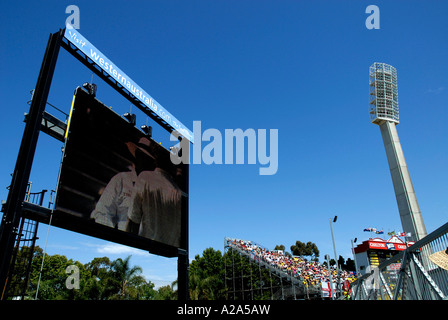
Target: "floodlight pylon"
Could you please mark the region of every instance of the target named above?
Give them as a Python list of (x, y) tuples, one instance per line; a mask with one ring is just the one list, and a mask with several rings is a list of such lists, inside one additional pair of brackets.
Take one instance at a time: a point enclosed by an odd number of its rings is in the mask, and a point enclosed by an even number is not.
[(369, 113), (371, 122), (378, 125), (380, 129), (387, 157), (402, 225), (404, 232), (412, 234), (406, 239), (410, 241), (417, 241), (427, 235), (426, 229), (419, 206), (399, 138), (396, 126), (399, 122), (398, 92), (397, 79), (397, 70), (393, 66), (383, 63), (376, 62), (370, 67), (369, 78)]

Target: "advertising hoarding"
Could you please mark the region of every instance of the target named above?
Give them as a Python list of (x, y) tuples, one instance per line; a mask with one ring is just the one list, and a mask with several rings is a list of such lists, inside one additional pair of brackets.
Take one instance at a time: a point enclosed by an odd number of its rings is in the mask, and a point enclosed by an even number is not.
[(127, 75), (121, 70), (109, 59), (74, 28), (69, 24), (67, 24), (64, 34), (64, 38), (68, 40), (105, 72), (110, 76), (123, 88), (131, 95), (140, 101), (145, 106), (151, 110), (174, 130), (175, 130), (185, 137), (191, 142), (194, 143), (194, 137), (192, 132), (162, 106), (144, 90), (138, 85)]

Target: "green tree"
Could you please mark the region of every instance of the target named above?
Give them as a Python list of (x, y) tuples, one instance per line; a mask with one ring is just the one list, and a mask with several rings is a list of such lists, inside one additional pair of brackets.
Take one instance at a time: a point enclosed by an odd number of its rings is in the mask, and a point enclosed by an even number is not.
[(153, 299), (156, 300), (176, 300), (177, 298), (177, 290), (173, 290), (175, 289), (173, 288), (177, 286), (177, 280), (173, 282), (172, 281), (171, 285), (168, 285), (160, 287), (156, 292)]
[(355, 264), (354, 260), (350, 258), (349, 257), (346, 261), (345, 267), (347, 271), (356, 271)]
[(285, 251), (285, 246), (283, 245), (276, 245), (274, 249), (275, 250), (280, 250)]
[(132, 285), (136, 281), (135, 277), (139, 276), (143, 269), (139, 266), (135, 266), (131, 267), (130, 262), (131, 255), (126, 258), (124, 259), (119, 258), (113, 261), (111, 265), (111, 269), (112, 269), (115, 280), (119, 283), (118, 298), (125, 299), (130, 297), (127, 292), (128, 284)]
[[(70, 259), (63, 255), (44, 255), (42, 249), (36, 245), (34, 249), (28, 285), (25, 299), (34, 299), (37, 291), (37, 299), (46, 300), (81, 300), (132, 299), (155, 299), (158, 293), (154, 288), (154, 284), (145, 280), (141, 273), (141, 267), (130, 265), (130, 256), (124, 260), (120, 258), (111, 262), (108, 257), (96, 258), (86, 264)], [(26, 275), (26, 271), (17, 269), (13, 277), (8, 295), (13, 296), (20, 294)], [(79, 272), (79, 289), (69, 289), (66, 282), (70, 274), (67, 271), (67, 266), (77, 266), (76, 272)], [(17, 254), (18, 262), (22, 255), (30, 256), (29, 248), (22, 247)]]
[(306, 244), (300, 241), (296, 241), (295, 245), (292, 245), (290, 248), (293, 255), (304, 256), (309, 256), (311, 260), (316, 260), (319, 256), (319, 251), (316, 244), (310, 241), (306, 243)]
[(71, 290), (66, 287), (66, 280), (69, 275), (66, 271), (68, 266), (75, 265), (79, 272), (80, 288), (85, 288), (91, 276), (90, 271), (86, 269), (82, 263), (69, 259), (63, 255), (51, 255), (45, 254), (45, 258), (41, 248), (36, 247), (31, 269), (28, 296), (33, 299), (35, 298), (37, 292), (37, 299), (46, 300), (69, 300), (84, 299), (84, 292), (81, 290)]
[(129, 280), (127, 287), (127, 291), (128, 299), (137, 300), (149, 300), (153, 299), (156, 295), (156, 291), (154, 289), (154, 284), (150, 282), (148, 284), (142, 275), (136, 275)]
[(167, 286), (163, 286), (158, 289), (154, 299), (157, 300), (174, 300), (174, 295), (173, 288), (169, 285), (165, 285)]
[(217, 300), (225, 298), (224, 289), (224, 266), (223, 257), (220, 251), (212, 248), (208, 248), (203, 251), (203, 256), (196, 255), (194, 260), (191, 263), (189, 269), (189, 288), (190, 298), (193, 300)]
[(340, 255), (338, 259), (338, 264), (341, 269), (345, 269), (345, 259)]
[(102, 300), (108, 299), (111, 296), (117, 292), (117, 284), (116, 279), (114, 279), (113, 271), (111, 267), (112, 263), (108, 257), (103, 257), (101, 258), (95, 258), (90, 262), (86, 264), (86, 269), (91, 272), (91, 277), (87, 283), (87, 287), (85, 289), (85, 295), (87, 299)]

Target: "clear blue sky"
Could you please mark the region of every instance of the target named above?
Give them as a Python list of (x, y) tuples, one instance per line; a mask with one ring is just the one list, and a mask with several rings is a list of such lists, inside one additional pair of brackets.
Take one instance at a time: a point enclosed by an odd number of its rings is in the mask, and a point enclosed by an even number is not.
[[(202, 120), (202, 129), (279, 129), (278, 173), (273, 176), (258, 176), (259, 165), (192, 165), (190, 171), (190, 259), (209, 247), (222, 250), (225, 236), (252, 240), (269, 248), (282, 243), (288, 248), (297, 240), (316, 242), (323, 258), (326, 253), (333, 255), (329, 219), (339, 215), (334, 227), (338, 256), (351, 257), (350, 239), (366, 240), (370, 235), (362, 230), (368, 226), (401, 232), (401, 225), (385, 153), (379, 129), (368, 120), (368, 69), (373, 62), (384, 62), (397, 67), (401, 123), (397, 128), (427, 230), (431, 232), (448, 221), (448, 145), (447, 141), (448, 51), (448, 1), (237, 1), (40, 1), (2, 2), (0, 23), (1, 49), (0, 186), (0, 198), (5, 201), (24, 128), (23, 115), (28, 109), (29, 92), (35, 85), (49, 34), (65, 26), (67, 5), (76, 4), (80, 10), (80, 33), (192, 131), (194, 120)], [(133, 253), (132, 262), (143, 267), (145, 276), (157, 284), (167, 284), (177, 277), (176, 259), (166, 259), (51, 227), (46, 251), (51, 254), (58, 253), (85, 263), (94, 257), (107, 255), (113, 259)], [(66, 52), (61, 50), (48, 102), (68, 113), (74, 88), (91, 79), (91, 73)], [(61, 153), (61, 143), (41, 133), (31, 177), (34, 191), (55, 188)], [(130, 104), (96, 77), (98, 98), (121, 114), (130, 110)], [(380, 8), (380, 30), (369, 30), (365, 27), (366, 7), (374, 3)], [(154, 124), (154, 137), (169, 146), (169, 134)], [(47, 226), (40, 224), (38, 245), (45, 246)], [(138, 125), (145, 124), (147, 120), (137, 112)]]

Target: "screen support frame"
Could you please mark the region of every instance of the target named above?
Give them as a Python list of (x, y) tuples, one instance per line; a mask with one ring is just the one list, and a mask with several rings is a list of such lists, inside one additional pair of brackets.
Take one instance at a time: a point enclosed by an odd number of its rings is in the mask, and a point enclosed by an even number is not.
[[(36, 209), (34, 213), (26, 205), (23, 200), (25, 197), (26, 189), (29, 179), (39, 134), (41, 130), (41, 124), (47, 101), (60, 49), (62, 47), (74, 57), (108, 84), (144, 113), (150, 117), (170, 133), (174, 130), (161, 118), (150, 109), (145, 106), (136, 98), (129, 95), (123, 88), (77, 48), (64, 37), (65, 29), (61, 29), (57, 32), (50, 34), (27, 119), (7, 200), (2, 209), (4, 213), (0, 228), (0, 301), (7, 298), (7, 292), (8, 279), (15, 239), (17, 234), (20, 221), (26, 211), (26, 216), (44, 222), (48, 220), (44, 217), (48, 211)], [(188, 285), (188, 268), (189, 264), (188, 251), (188, 231), (189, 165), (186, 165), (187, 175), (186, 197), (182, 197), (183, 204), (182, 209), (182, 231), (181, 248), (177, 248), (178, 268), (178, 300), (183, 301), (189, 300)], [(155, 250), (147, 250), (153, 253)]]
[(25, 197), (26, 187), (28, 183), (41, 125), (43, 114), (46, 104), (60, 48), (61, 40), (63, 35), (62, 30), (58, 32), (50, 35), (31, 104), (28, 119), (24, 131), (15, 168), (13, 174), (7, 201), (4, 207), (4, 213), (0, 229), (0, 280), (1, 298), (2, 300), (6, 298), (5, 294), (15, 239), (22, 214), (22, 204)]

